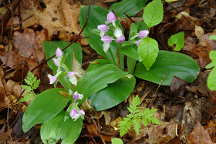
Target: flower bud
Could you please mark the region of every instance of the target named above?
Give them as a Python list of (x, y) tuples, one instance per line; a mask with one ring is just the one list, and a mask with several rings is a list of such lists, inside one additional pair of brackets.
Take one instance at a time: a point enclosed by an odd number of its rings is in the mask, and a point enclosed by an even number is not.
[(107, 15), (107, 21), (108, 23), (112, 23), (116, 21), (117, 18), (116, 17), (114, 13), (113, 12), (109, 12)]
[(148, 36), (149, 32), (148, 30), (143, 30), (139, 32), (138, 35), (139, 38), (144, 38)]
[(54, 84), (56, 82), (57, 78), (56, 76), (51, 76), (53, 75), (48, 74), (49, 82), (49, 84)]
[(56, 57), (61, 57), (63, 54), (62, 50), (59, 48), (57, 48), (56, 51)]
[(109, 28), (106, 24), (102, 24), (100, 25), (99, 26), (98, 24), (97, 29), (104, 33), (108, 31), (109, 29)]

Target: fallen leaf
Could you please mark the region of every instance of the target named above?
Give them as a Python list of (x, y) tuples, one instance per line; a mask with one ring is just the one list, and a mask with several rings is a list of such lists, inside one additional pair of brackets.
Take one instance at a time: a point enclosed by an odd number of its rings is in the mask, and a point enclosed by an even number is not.
[(198, 122), (197, 122), (193, 130), (189, 135), (187, 138), (187, 140), (188, 144), (214, 144), (211, 139), (209, 135), (207, 130), (204, 129), (202, 125)]

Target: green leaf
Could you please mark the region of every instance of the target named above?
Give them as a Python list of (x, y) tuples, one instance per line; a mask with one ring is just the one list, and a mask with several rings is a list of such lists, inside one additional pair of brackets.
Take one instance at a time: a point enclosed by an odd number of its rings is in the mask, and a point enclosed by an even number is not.
[(136, 45), (130, 45), (126, 46), (120, 48), (120, 53), (121, 53), (135, 60), (139, 60), (139, 57), (137, 51)]
[(136, 14), (145, 6), (146, 0), (123, 0), (117, 3), (115, 3), (111, 6), (111, 10), (113, 10), (118, 16), (122, 17), (126, 17), (126, 15), (130, 16), (134, 16)]
[[(131, 76), (133, 75), (129, 75), (129, 77), (125, 77), (120, 79), (114, 83), (111, 84), (107, 87), (98, 92), (90, 97), (91, 104), (92, 104), (94, 108), (98, 111), (105, 110), (113, 107), (124, 101), (124, 100), (128, 98), (128, 97), (131, 93), (133, 90), (135, 86), (135, 81), (136, 81), (134, 77)], [(103, 102), (106, 101), (105, 103)]]
[(210, 50), (209, 56), (212, 61), (216, 61), (216, 50), (212, 50), (211, 52)]
[(216, 67), (214, 68), (213, 68), (211, 72), (209, 74), (207, 80), (207, 85), (210, 90), (216, 90)]
[(130, 74), (133, 74), (134, 72), (134, 71), (136, 64), (136, 60), (133, 59), (129, 57), (127, 57), (127, 69)]
[(209, 36), (209, 39), (212, 40), (216, 40), (216, 35), (213, 35)]
[(100, 90), (106, 87), (110, 83), (112, 83), (128, 74), (126, 73), (121, 70), (116, 66), (112, 64), (106, 64), (104, 65), (100, 65), (96, 68), (98, 69), (91, 69), (91, 70), (86, 72), (86, 73), (78, 82), (77, 86), (77, 90), (87, 98), (92, 95), (99, 91)]
[[(116, 64), (117, 63), (116, 46), (117, 48), (119, 46), (120, 45), (114, 42), (111, 43), (110, 48), (106, 54), (103, 50), (103, 43), (100, 38), (99, 33), (97, 33), (97, 26), (105, 23), (107, 14), (108, 12), (107, 10), (101, 7), (97, 6), (91, 6), (90, 9), (90, 14), (88, 18), (88, 22), (83, 32), (84, 36), (89, 38), (87, 40), (91, 48), (92, 48), (100, 55), (106, 58), (112, 62), (112, 63)], [(89, 7), (87, 6), (85, 6), (80, 9), (80, 26), (83, 27), (86, 22), (86, 15), (89, 14)]]
[(143, 65), (142, 63), (138, 63), (136, 67), (135, 74), (137, 77), (148, 81), (162, 85), (170, 85), (173, 78), (175, 76), (188, 82), (192, 82), (196, 79), (200, 69), (199, 68), (199, 67), (195, 60), (188, 56), (187, 55), (176, 52), (172, 52), (166, 51), (161, 50), (156, 61), (150, 70), (148, 72), (146, 69)]
[(23, 124), (22, 127), (24, 132), (26, 132), (34, 126), (34, 125), (42, 123), (53, 118), (60, 112), (61, 112), (64, 107), (65, 107), (69, 100), (68, 98), (60, 94), (64, 91), (64, 89), (56, 88), (52, 88), (54, 89), (49, 89), (45, 91), (44, 91), (38, 95), (37, 96), (34, 100), (27, 108), (25, 112), (22, 120)]
[(163, 5), (161, 1), (162, 0), (154, 0), (148, 4), (144, 9), (144, 12), (143, 17), (144, 21), (147, 25), (149, 28), (154, 26), (162, 22), (163, 18)]
[(113, 143), (111, 144), (123, 144), (123, 143), (122, 139), (118, 138), (112, 138), (111, 142)]
[(120, 136), (124, 136), (130, 129), (132, 125), (132, 120), (130, 118), (126, 117), (122, 119), (119, 124), (120, 134)]
[(159, 50), (157, 41), (149, 37), (145, 37), (147, 38), (142, 39), (138, 47), (138, 54), (142, 62), (143, 63), (147, 70), (149, 70), (156, 60), (156, 59), (158, 55)]
[(83, 123), (82, 119), (79, 119), (75, 121), (73, 120), (69, 117), (65, 120), (66, 115), (68, 115), (67, 113), (63, 112), (62, 112), (59, 114), (54, 118), (44, 123), (41, 128), (40, 132), (43, 143), (47, 144), (52, 143), (50, 142), (56, 143), (60, 140), (62, 140), (62, 144), (72, 144), (76, 141), (79, 136), (81, 132)]
[(129, 35), (130, 39), (137, 34), (138, 30), (138, 25), (136, 23), (132, 23), (130, 26), (130, 34)]
[(184, 32), (179, 32), (177, 33), (172, 35), (168, 40), (168, 44), (171, 48), (172, 47), (175, 45), (174, 51), (175, 50), (176, 51), (180, 51), (183, 47), (184, 49)]

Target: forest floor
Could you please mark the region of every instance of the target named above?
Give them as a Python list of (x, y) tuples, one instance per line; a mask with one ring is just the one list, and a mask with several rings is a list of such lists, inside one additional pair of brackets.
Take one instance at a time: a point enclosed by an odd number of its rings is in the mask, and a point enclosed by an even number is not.
[[(167, 45), (167, 40), (171, 34), (181, 31), (185, 31), (185, 46), (181, 52), (189, 55), (197, 61), (200, 66), (201, 70), (196, 81), (192, 83), (187, 83), (177, 78), (173, 79), (171, 86), (162, 86), (139, 80), (133, 93), (140, 96), (145, 107), (154, 107), (158, 109), (157, 116), (161, 121), (161, 125), (151, 125), (143, 128), (138, 136), (132, 131), (123, 138), (126, 143), (131, 144), (181, 144), (185, 143), (192, 144), (216, 144), (216, 92), (208, 90), (206, 85), (206, 81), (209, 71), (204, 68), (210, 61), (209, 56), (209, 52), (216, 49), (216, 42), (208, 39), (209, 35), (216, 34), (216, 0), (177, 0), (177, 2), (171, 3), (165, 3), (164, 8), (165, 13), (163, 22), (151, 30), (150, 35), (159, 41), (160, 49), (171, 50)], [(13, 0), (9, 1), (5, 0), (0, 0), (0, 18), (1, 22), (0, 31), (0, 144), (41, 144), (39, 132), (40, 126), (35, 127), (27, 133), (23, 133), (21, 127), (21, 121), (23, 113), (27, 105), (26, 103), (20, 103), (19, 100), (22, 96), (22, 90), (21, 86), (28, 71), (32, 71), (42, 81), (37, 92), (50, 88), (47, 75), (50, 71), (46, 64), (40, 64), (46, 61), (41, 43), (46, 40), (56, 40), (73, 41), (81, 30), (79, 26), (79, 11), (82, 4), (89, 4), (85, 1), (67, 0), (55, 0), (51, 2), (48, 0)], [(83, 129), (77, 144), (100, 144), (109, 143), (112, 137), (117, 137), (119, 133), (115, 129), (120, 117), (124, 116), (127, 112), (128, 100), (109, 110), (101, 112), (90, 112), (86, 114)], [(84, 57), (84, 68), (93, 60), (99, 56), (88, 45), (84, 39), (78, 39), (83, 47)], [(107, 0), (95, 1), (91, 0), (92, 4), (98, 5), (106, 8), (119, 0)], [(125, 26), (129, 25), (129, 20), (125, 18)], [(139, 15), (131, 18), (135, 20)]]

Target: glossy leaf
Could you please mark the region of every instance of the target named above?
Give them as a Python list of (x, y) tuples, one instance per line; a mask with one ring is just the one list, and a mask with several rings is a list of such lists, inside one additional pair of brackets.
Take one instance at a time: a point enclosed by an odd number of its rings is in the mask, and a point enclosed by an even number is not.
[(175, 46), (174, 50), (176, 51), (180, 51), (183, 47), (184, 49), (184, 32), (179, 32), (177, 33), (172, 35), (168, 40), (168, 45), (172, 47)]
[(79, 93), (84, 94), (85, 97), (88, 97), (94, 94), (100, 90), (104, 88), (110, 83), (112, 83), (125, 76), (127, 73), (121, 70), (116, 66), (112, 64), (100, 64), (96, 69), (92, 69), (86, 72), (86, 73), (79, 81), (77, 87), (77, 91), (78, 89)]
[(130, 16), (134, 16), (136, 14), (141, 10), (142, 10), (145, 5), (145, 4), (147, 0), (123, 0), (119, 2), (114, 4), (111, 6), (111, 10), (113, 10), (118, 16), (122, 17), (126, 17), (126, 15)]
[(131, 75), (128, 75), (128, 77), (125, 77), (120, 79), (114, 83), (107, 85), (109, 86), (101, 90), (95, 94), (90, 97), (90, 100), (93, 107), (98, 111), (105, 110), (113, 107), (124, 101), (124, 100), (128, 98), (128, 96), (132, 93), (135, 86), (135, 82), (136, 82), (135, 78)]
[[(101, 7), (97, 6), (91, 6), (90, 9), (90, 14), (88, 17), (88, 22), (83, 32), (84, 36), (88, 37), (87, 41), (91, 47), (92, 48), (100, 55), (110, 60), (111, 62), (116, 63), (117, 63), (116, 54), (116, 48), (119, 45), (113, 42), (111, 43), (109, 51), (106, 54), (103, 50), (103, 44), (100, 38), (99, 33), (97, 33), (97, 26), (105, 23), (107, 14), (108, 12), (107, 10)], [(89, 7), (85, 6), (81, 8), (80, 13), (80, 26), (83, 27), (86, 22), (87, 13), (88, 15), (89, 13)]]
[(153, 0), (152, 2), (148, 3), (148, 4), (144, 9), (143, 17), (144, 21), (147, 25), (149, 28), (154, 26), (162, 22), (163, 18), (163, 5), (161, 1), (162, 0)]
[(81, 132), (83, 123), (82, 119), (79, 119), (75, 121), (71, 119), (67, 113), (63, 112), (62, 112), (54, 118), (44, 123), (41, 128), (40, 132), (43, 143), (56, 143), (60, 140), (63, 142), (60, 144), (73, 144), (79, 136)]
[(156, 59), (158, 55), (159, 50), (157, 41), (149, 37), (145, 37), (147, 38), (142, 39), (138, 47), (138, 54), (140, 58), (140, 59), (144, 65), (147, 70), (149, 70), (156, 60)]
[(61, 94), (63, 91), (64, 93), (64, 89), (56, 88), (52, 88), (54, 89), (49, 89), (45, 91), (44, 91), (38, 95), (37, 96), (34, 100), (27, 108), (25, 112), (22, 120), (23, 124), (22, 127), (24, 132), (26, 132), (34, 126), (34, 125), (42, 123), (53, 118), (59, 113), (62, 111), (62, 110), (67, 104), (69, 100), (70, 99), (66, 97)]
[(176, 52), (172, 52), (160, 50), (159, 54), (156, 61), (149, 71), (146, 70), (142, 63), (138, 63), (136, 67), (135, 74), (138, 77), (145, 80), (162, 85), (170, 85), (171, 82), (174, 76), (175, 76), (188, 82), (192, 82), (196, 79), (200, 69), (199, 68), (199, 67), (195, 60), (188, 56), (187, 55)]

